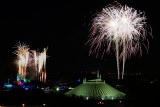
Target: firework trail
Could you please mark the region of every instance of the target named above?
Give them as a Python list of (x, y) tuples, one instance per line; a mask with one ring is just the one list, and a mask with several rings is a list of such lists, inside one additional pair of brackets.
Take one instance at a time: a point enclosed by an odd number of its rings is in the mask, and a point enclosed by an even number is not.
[(22, 74), (23, 79), (26, 75), (26, 72), (28, 61), (29, 50), (29, 46), (23, 43), (24, 44), (18, 43), (20, 44), (15, 45), (17, 49), (18, 50), (14, 51), (14, 55), (15, 53), (18, 57), (18, 65), (19, 69), (18, 72), (21, 76)]
[(44, 47), (44, 51), (40, 53), (36, 53), (37, 55), (36, 56), (37, 62), (35, 64), (39, 65), (37, 67), (39, 68), (35, 68), (38, 70), (38, 77), (40, 80), (41, 81), (45, 82), (46, 80), (46, 59), (47, 57), (46, 53), (47, 49), (45, 48)]
[(46, 53), (47, 49), (45, 48), (44, 47), (43, 56), (43, 60), (44, 64), (43, 62), (44, 70), (46, 70), (46, 57), (47, 59)]
[[(37, 54), (35, 50), (32, 51), (34, 56), (34, 61), (35, 71), (38, 71), (37, 70)], [(36, 72), (36, 76), (38, 76), (38, 73)]]
[(46, 57), (47, 59), (46, 53), (47, 49), (45, 47), (44, 50), (42, 53), (39, 53), (34, 50), (30, 50), (29, 46), (23, 43), (23, 44), (20, 43), (16, 45), (16, 49), (17, 48), (15, 52), (14, 50), (14, 54), (16, 54), (18, 58), (18, 75), (21, 75), (23, 79), (26, 78), (27, 74), (27, 68), (29, 69), (30, 66), (32, 68), (33, 67), (35, 68), (36, 76), (38, 79), (39, 80), (43, 82), (47, 81), (46, 80)]
[(141, 47), (142, 43), (148, 51), (148, 47), (144, 45), (144, 41), (146, 39), (148, 43), (148, 41), (146, 37), (147, 35), (146, 17), (145, 18), (144, 12), (139, 12), (133, 8), (128, 7), (127, 5), (123, 6), (119, 3), (117, 2), (113, 2), (116, 4), (112, 5), (110, 4), (103, 8), (101, 12), (99, 12), (93, 20), (93, 21), (90, 31), (91, 29), (91, 32), (89, 36), (89, 39), (87, 43), (90, 43), (90, 54), (96, 53), (96, 56), (99, 51), (100, 51), (102, 47), (106, 46), (107, 48), (104, 49), (102, 53), (102, 58), (105, 51), (106, 53), (110, 52), (111, 49), (117, 52), (115, 52), (117, 64), (118, 79), (120, 79), (120, 64), (119, 64), (121, 59), (123, 60), (122, 73), (122, 78), (121, 76), (122, 80), (124, 76), (124, 68), (126, 59), (132, 55), (133, 54), (135, 55), (138, 51), (142, 52)]
[(47, 55), (46, 54), (47, 48), (44, 48), (44, 51), (42, 52), (43, 58), (43, 69), (44, 67), (43, 74), (43, 80), (45, 83), (46, 79), (46, 61)]

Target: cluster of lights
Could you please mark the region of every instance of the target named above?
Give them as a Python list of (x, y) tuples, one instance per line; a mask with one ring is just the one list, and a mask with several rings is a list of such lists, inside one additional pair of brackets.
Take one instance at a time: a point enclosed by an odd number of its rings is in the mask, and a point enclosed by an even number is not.
[[(46, 107), (46, 104), (44, 103), (41, 105), (44, 107)], [(25, 104), (23, 102), (22, 107), (25, 107)], [(0, 105), (0, 107), (1, 107), (1, 106)], [(26, 107), (27, 107), (27, 106), (26, 105)]]
[[(23, 103), (21, 106), (23, 107), (27, 107), (28, 106)], [(42, 107), (46, 107), (46, 104), (44, 103), (43, 102)], [(0, 105), (0, 107), (7, 107), (5, 106), (4, 106)]]
[(101, 101), (100, 101), (97, 103), (100, 105), (105, 103)]

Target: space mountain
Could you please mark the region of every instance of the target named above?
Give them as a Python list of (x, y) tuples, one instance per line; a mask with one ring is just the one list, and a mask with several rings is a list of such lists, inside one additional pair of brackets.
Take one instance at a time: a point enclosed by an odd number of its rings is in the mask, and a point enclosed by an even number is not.
[(125, 97), (125, 94), (122, 92), (121, 92), (115, 88), (114, 88), (108, 84), (106, 83), (105, 82), (105, 81), (101, 79), (101, 75), (99, 74), (99, 70), (97, 73), (97, 78), (95, 79), (90, 80), (86, 80), (86, 78), (83, 79), (83, 83), (79, 85), (73, 89), (70, 90), (65, 93), (66, 96), (71, 97), (82, 97), (87, 100), (90, 99), (108, 100), (110, 100), (121, 99)]

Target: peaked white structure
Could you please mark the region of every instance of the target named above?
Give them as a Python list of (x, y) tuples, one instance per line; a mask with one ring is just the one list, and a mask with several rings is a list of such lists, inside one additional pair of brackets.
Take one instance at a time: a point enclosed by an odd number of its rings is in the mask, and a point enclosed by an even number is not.
[(90, 80), (86, 80), (86, 77), (83, 81), (83, 83), (73, 89), (68, 91), (68, 92), (65, 93), (66, 96), (73, 96), (82, 97), (87, 100), (90, 99), (95, 99), (108, 100), (121, 99), (126, 96), (125, 95), (122, 91), (121, 93), (120, 91), (105, 83), (106, 82), (101, 79), (101, 75), (99, 74), (99, 70), (97, 73), (97, 78), (95, 79)]

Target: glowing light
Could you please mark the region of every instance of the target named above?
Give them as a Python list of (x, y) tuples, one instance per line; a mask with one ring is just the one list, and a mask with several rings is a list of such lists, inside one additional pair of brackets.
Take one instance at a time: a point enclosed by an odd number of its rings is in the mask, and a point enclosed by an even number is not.
[(20, 43), (16, 45), (17, 50), (13, 52), (15, 53), (13, 54), (16, 54), (18, 58), (18, 65), (19, 69), (18, 72), (21, 76), (22, 74), (22, 77), (25, 77), (26, 75), (26, 70), (28, 59), (29, 50), (29, 46), (23, 43), (23, 44)]
[(104, 102), (100, 102), (102, 101), (98, 102), (98, 104), (104, 104)]
[(90, 99), (88, 98), (90, 97), (86, 97), (86, 100)]
[(111, 97), (112, 100), (114, 100), (114, 97)]
[[(93, 20), (93, 22), (91, 28), (91, 32), (89, 36), (89, 39), (87, 43), (90, 43), (91, 47), (90, 50), (90, 54), (91, 54), (95, 53), (97, 57), (99, 51), (103, 50), (100, 48), (105, 47), (106, 47), (103, 51), (101, 57), (103, 57), (104, 53), (107, 53), (111, 51), (111, 50), (115, 51), (116, 56), (117, 68), (118, 75), (118, 79), (120, 79), (120, 65), (119, 63), (122, 58), (123, 62), (122, 73), (122, 78), (121, 76), (122, 80), (124, 76), (124, 68), (126, 59), (132, 55), (135, 55), (139, 50), (140, 52), (140, 56), (142, 52), (142, 43), (144, 46), (147, 50), (148, 52), (148, 47), (145, 45), (144, 44), (144, 40), (146, 39), (148, 44), (148, 41), (146, 37), (147, 35), (146, 17), (145, 18), (144, 12), (139, 12), (133, 8), (128, 7), (127, 5), (123, 6), (120, 3), (116, 2), (115, 3), (117, 4), (113, 5), (108, 5), (100, 12), (99, 12)], [(151, 36), (151, 31), (150, 34)]]
[[(18, 58), (18, 75), (22, 76), (22, 79), (24, 79), (24, 82), (27, 75), (27, 68), (35, 68), (35, 70), (33, 72), (35, 71), (36, 72), (36, 76), (40, 81), (45, 82), (46, 82), (46, 57), (47, 59), (46, 53), (47, 49), (45, 47), (44, 50), (42, 53), (39, 53), (34, 50), (30, 50), (29, 46), (23, 43), (23, 44), (20, 43), (16, 45), (17, 50), (13, 52), (15, 53), (13, 54), (16, 54)], [(17, 77), (17, 81), (20, 81), (19, 77), (18, 79)]]
[(24, 105), (26, 104), (22, 104), (22, 107), (26, 106)]
[(58, 86), (56, 89), (56, 91), (59, 91), (60, 90)]

